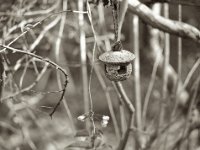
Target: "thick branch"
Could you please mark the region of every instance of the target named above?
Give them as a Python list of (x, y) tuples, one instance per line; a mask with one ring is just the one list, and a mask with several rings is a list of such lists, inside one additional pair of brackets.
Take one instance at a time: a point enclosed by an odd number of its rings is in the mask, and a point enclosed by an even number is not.
[(183, 37), (192, 39), (197, 42), (200, 43), (200, 31), (196, 28), (188, 24), (180, 22), (167, 19), (159, 15), (154, 14), (151, 9), (137, 0), (129, 0), (129, 8), (130, 12), (137, 14), (140, 18), (141, 19), (148, 24), (154, 27), (169, 33)]
[(140, 0), (142, 3), (151, 4), (159, 2), (160, 3), (166, 3), (164, 2), (171, 4), (179, 4), (183, 5), (196, 6), (200, 6), (200, 1), (198, 0)]

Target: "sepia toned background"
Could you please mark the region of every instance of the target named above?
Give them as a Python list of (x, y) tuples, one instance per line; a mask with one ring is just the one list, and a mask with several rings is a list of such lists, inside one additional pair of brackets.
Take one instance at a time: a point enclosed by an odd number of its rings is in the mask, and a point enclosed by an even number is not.
[[(114, 24), (112, 13), (113, 9), (109, 1), (61, 0), (6, 0), (0, 0), (0, 56), (0, 93), (1, 97), (0, 110), (0, 150), (43, 150), (84, 149), (107, 149), (148, 150), (160, 149), (173, 150), (177, 149), (186, 150), (200, 150), (200, 136), (199, 132), (200, 124), (200, 35), (200, 2), (193, 0), (187, 1), (183, 0), (165, 3), (148, 0), (139, 1), (135, 0), (128, 0), (120, 1), (119, 22), (119, 37), (125, 49), (133, 53), (136, 57), (132, 63), (133, 69), (131, 76), (127, 80), (120, 82), (112, 82), (106, 78), (104, 71), (104, 64), (97, 58), (103, 53), (110, 50), (115, 41)], [(96, 131), (92, 133), (91, 128), (95, 127), (91, 124), (90, 120), (94, 120)], [(109, 116), (108, 122), (104, 121), (104, 116)]]

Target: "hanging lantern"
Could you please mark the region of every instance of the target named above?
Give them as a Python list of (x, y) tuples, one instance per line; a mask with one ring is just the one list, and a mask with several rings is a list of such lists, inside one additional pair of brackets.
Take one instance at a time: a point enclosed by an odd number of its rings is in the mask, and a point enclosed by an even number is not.
[(124, 50), (122, 49), (122, 45), (120, 41), (117, 41), (113, 47), (112, 46), (112, 51), (110, 51), (106, 52), (99, 56), (99, 58), (105, 65), (105, 74), (108, 79), (112, 81), (121, 81), (125, 80), (130, 77), (132, 70), (132, 66), (131, 62), (133, 61), (135, 57), (134, 54), (126, 50)]

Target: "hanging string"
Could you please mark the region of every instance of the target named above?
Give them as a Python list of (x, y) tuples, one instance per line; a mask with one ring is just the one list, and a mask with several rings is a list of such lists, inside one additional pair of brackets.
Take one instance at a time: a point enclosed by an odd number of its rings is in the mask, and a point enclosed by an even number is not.
[(115, 39), (116, 43), (118, 39), (118, 29), (119, 15), (119, 1), (117, 0), (112, 0), (112, 4), (111, 2), (112, 7), (112, 11), (114, 26)]
[(111, 6), (112, 4), (112, 10), (113, 20), (114, 26), (115, 42), (113, 46), (112, 45), (112, 50), (114, 51), (118, 51), (122, 50), (123, 46), (122, 48), (122, 44), (120, 40), (118, 42), (118, 36), (119, 28), (118, 30), (119, 26), (118, 24), (119, 22), (119, 10), (120, 12), (119, 8), (120, 10), (119, 0), (112, 0), (111, 3), (112, 1)]

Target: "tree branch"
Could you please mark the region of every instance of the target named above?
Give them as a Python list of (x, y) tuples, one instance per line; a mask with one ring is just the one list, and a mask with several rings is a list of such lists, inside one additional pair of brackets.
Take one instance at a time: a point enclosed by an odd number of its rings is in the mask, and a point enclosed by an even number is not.
[(178, 5), (179, 4), (183, 5), (196, 6), (200, 6), (200, 1), (198, 0), (139, 0), (143, 3), (148, 4), (153, 4), (158, 2), (161, 3), (166, 3)]
[(174, 20), (167, 19), (159, 15), (154, 14), (151, 9), (137, 0), (129, 0), (128, 2), (129, 4), (129, 8), (130, 12), (134, 13), (139, 16), (142, 20), (153, 27), (157, 28), (161, 30), (172, 34), (177, 35), (184, 38), (189, 38), (199, 43), (200, 43), (200, 31), (196, 28), (191, 25), (182, 22), (176, 21), (172, 21)]
[(66, 89), (68, 82), (68, 76), (65, 70), (57, 64), (54, 62), (46, 58), (44, 58), (40, 56), (30, 52), (29, 53), (30, 49), (29, 51), (25, 51), (18, 49), (8, 46), (0, 44), (1, 48), (2, 46), (3, 48), (4, 49), (0, 50), (0, 53), (4, 52), (6, 49), (12, 51), (14, 54), (15, 52), (20, 53), (31, 56), (32, 57), (36, 58), (51, 65), (64, 74), (64, 75), (66, 79), (64, 83), (64, 86), (63, 87), (61, 96), (59, 100), (54, 107), (52, 112), (49, 114), (52, 119), (52, 117), (53, 115), (63, 99), (66, 91)]

